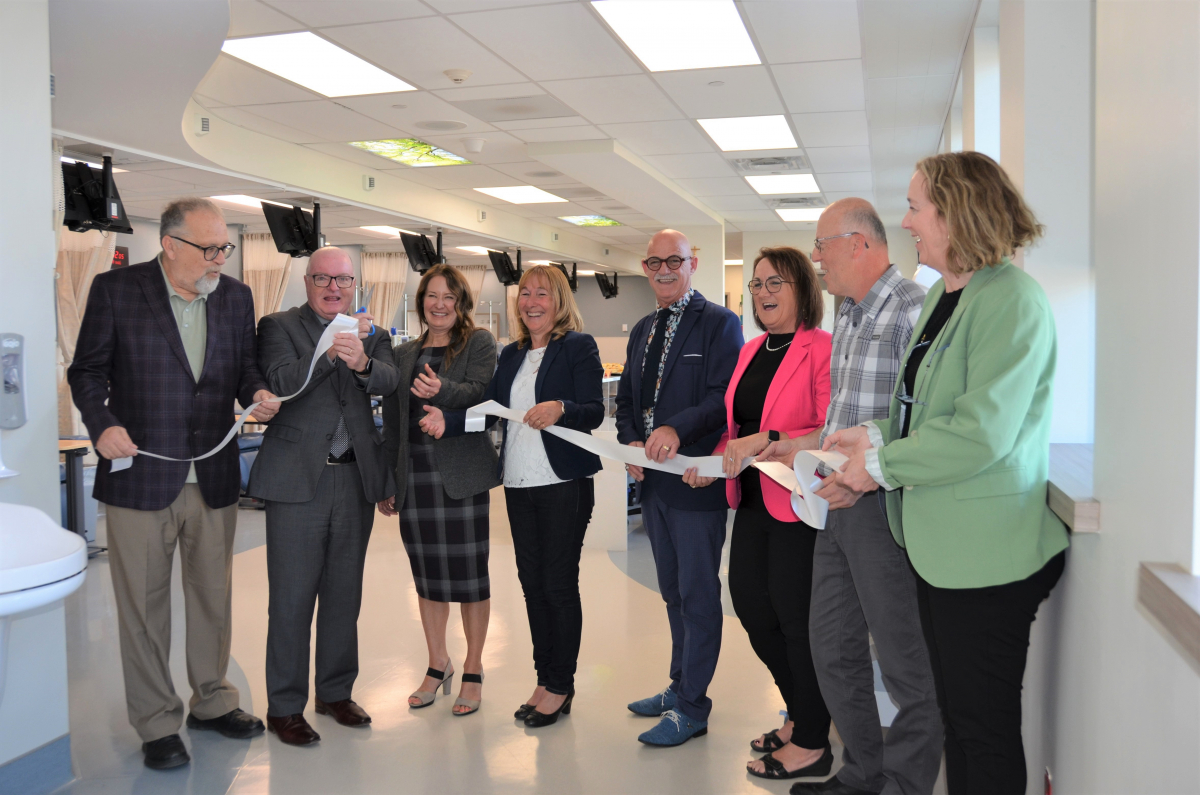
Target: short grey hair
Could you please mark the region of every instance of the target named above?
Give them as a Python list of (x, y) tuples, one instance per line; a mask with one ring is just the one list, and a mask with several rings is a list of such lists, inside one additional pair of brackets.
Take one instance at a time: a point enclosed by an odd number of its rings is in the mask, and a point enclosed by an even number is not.
[(863, 199), (851, 203), (844, 212), (843, 219), (846, 226), (850, 227), (850, 231), (856, 231), (864, 235), (870, 240), (886, 246), (887, 241), (885, 228), (878, 214), (872, 205)]
[(170, 202), (164, 209), (160, 218), (160, 242), (163, 237), (174, 235), (182, 230), (186, 222), (186, 216), (190, 213), (200, 211), (209, 212), (223, 219), (223, 213), (218, 205), (209, 199), (200, 197), (185, 197)]

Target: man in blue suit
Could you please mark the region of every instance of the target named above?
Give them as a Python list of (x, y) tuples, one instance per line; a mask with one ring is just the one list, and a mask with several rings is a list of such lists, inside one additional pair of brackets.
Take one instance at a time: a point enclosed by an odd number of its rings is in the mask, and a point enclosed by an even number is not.
[[(695, 291), (690, 284), (698, 263), (684, 234), (665, 229), (653, 236), (642, 264), (657, 299), (657, 310), (637, 323), (629, 337), (625, 368), (618, 388), (616, 421), (620, 443), (645, 447), (647, 457), (659, 463), (680, 453), (692, 456), (710, 456), (726, 425), (724, 398), (743, 342), (738, 316)], [(720, 648), (723, 622), (719, 569), (726, 528), (727, 506), (723, 480), (695, 490), (683, 483), (682, 476), (631, 465), (628, 471), (641, 483), (642, 519), (654, 553), (660, 592), (666, 603), (672, 638), (671, 685), (657, 695), (629, 704), (629, 709), (639, 715), (662, 718), (656, 726), (638, 737), (642, 743), (673, 747), (705, 733), (712, 702), (705, 693), (713, 676)]]

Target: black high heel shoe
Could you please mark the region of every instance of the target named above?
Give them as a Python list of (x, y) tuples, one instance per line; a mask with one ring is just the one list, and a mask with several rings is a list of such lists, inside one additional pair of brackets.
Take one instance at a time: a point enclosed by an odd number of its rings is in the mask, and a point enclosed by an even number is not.
[(536, 705), (523, 704), (514, 712), (514, 718), (522, 721), (531, 713), (536, 709)]
[(556, 723), (560, 715), (569, 715), (571, 710), (574, 694), (573, 689), (567, 696), (565, 700), (555, 712), (547, 714), (539, 712), (534, 708), (524, 719), (524, 726), (531, 728), (537, 728), (547, 726)]

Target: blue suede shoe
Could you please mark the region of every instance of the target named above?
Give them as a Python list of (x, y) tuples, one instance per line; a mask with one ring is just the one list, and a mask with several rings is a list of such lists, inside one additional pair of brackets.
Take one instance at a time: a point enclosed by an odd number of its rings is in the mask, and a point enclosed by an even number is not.
[(638, 740), (644, 744), (662, 747), (670, 747), (680, 745), (693, 737), (704, 736), (707, 732), (707, 722), (694, 720), (675, 710), (671, 710), (663, 714), (661, 721), (653, 728), (639, 736)]
[(630, 711), (642, 716), (651, 717), (659, 717), (674, 709), (676, 702), (676, 693), (669, 687), (654, 696), (633, 702), (627, 705)]

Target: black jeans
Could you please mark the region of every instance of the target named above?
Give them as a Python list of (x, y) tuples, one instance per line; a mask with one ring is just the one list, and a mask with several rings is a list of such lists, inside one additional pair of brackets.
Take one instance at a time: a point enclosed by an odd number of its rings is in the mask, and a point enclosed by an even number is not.
[(728, 582), (733, 605), (757, 655), (769, 669), (783, 698), (794, 727), (791, 743), (807, 749), (819, 749), (827, 746), (831, 719), (820, 690), (810, 648), (809, 625), (814, 549), (817, 531), (801, 522), (782, 522), (771, 516), (765, 508), (739, 508), (735, 515), (730, 552)]
[(533, 645), (533, 656), (538, 685), (555, 694), (565, 695), (572, 691), (582, 631), (582, 614), (579, 590), (579, 564), (584, 537), (594, 507), (594, 483), (589, 477), (556, 484), (526, 488), (504, 488), (519, 578), (524, 594)]
[(917, 594), (922, 626), (930, 653), (938, 701), (944, 722), (947, 783), (949, 795), (1023, 795), (1026, 790), (1026, 766), (1021, 733), (1021, 694), (1031, 627), (1041, 602), (1045, 600), (1063, 572), (1066, 557), (1063, 551), (1027, 579), (995, 586), (969, 589), (946, 589), (933, 586), (917, 575)]

